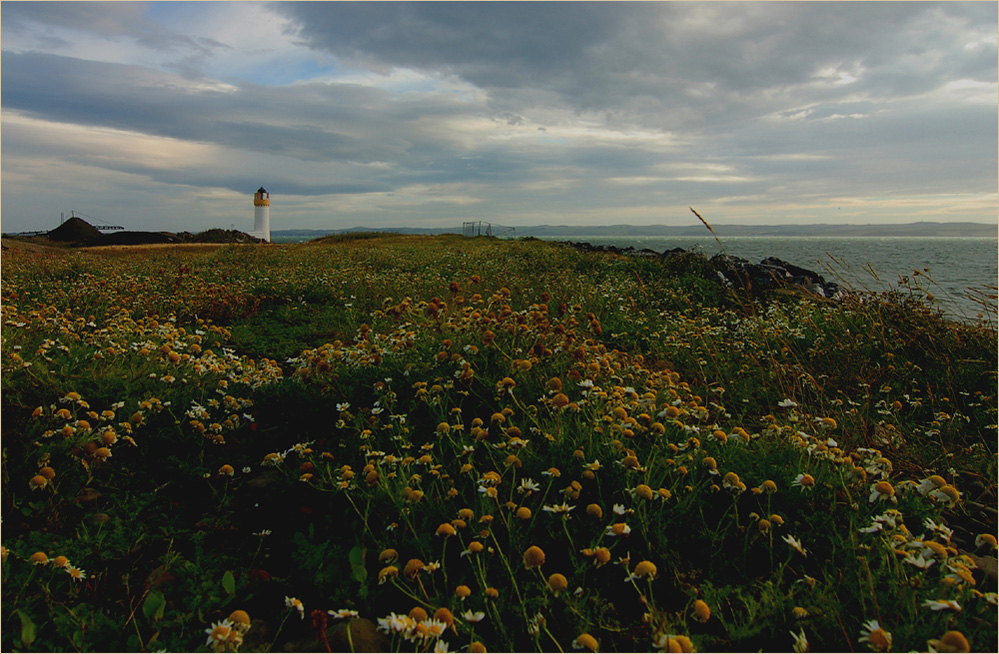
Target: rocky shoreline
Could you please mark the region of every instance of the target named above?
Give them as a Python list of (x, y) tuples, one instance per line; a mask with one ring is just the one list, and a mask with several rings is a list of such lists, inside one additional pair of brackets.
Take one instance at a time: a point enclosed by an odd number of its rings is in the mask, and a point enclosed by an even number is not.
[(731, 288), (745, 289), (755, 293), (789, 288), (802, 289), (820, 297), (834, 299), (842, 296), (843, 290), (837, 283), (828, 281), (818, 273), (792, 264), (776, 257), (768, 257), (755, 264), (745, 259), (722, 253), (709, 257), (700, 251), (681, 248), (675, 248), (659, 252), (646, 248), (637, 249), (631, 246), (623, 248), (611, 245), (594, 245), (585, 242), (559, 241), (559, 243), (582, 251), (653, 259), (657, 259), (665, 264), (685, 263), (690, 267), (702, 270), (705, 277)]

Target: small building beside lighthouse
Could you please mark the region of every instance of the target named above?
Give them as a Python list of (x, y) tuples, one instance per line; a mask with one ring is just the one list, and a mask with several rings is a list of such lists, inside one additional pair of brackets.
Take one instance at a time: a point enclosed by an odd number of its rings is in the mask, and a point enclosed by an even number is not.
[(269, 193), (261, 186), (254, 195), (254, 229), (249, 235), (271, 242), (269, 218), (269, 205), (270, 207)]

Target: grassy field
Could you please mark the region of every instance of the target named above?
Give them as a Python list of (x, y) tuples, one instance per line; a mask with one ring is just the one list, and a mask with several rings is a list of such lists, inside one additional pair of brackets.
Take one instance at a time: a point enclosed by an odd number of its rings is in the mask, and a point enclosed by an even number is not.
[(951, 323), (908, 294), (855, 295), (835, 303), (791, 290), (762, 297), (735, 293), (715, 282), (702, 259), (678, 257), (668, 263), (585, 252), (546, 242), (381, 235), (323, 240), (305, 244), (5, 250), (2, 261), (2, 444), (3, 450), (2, 645), (3, 651), (792, 651), (996, 651), (997, 354), (994, 326)]

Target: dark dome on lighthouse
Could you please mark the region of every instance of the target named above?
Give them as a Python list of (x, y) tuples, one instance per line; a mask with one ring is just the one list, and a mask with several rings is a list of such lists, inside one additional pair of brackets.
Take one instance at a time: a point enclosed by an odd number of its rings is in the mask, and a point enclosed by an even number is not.
[(267, 191), (262, 187), (260, 187), (257, 192), (259, 194), (267, 194)]

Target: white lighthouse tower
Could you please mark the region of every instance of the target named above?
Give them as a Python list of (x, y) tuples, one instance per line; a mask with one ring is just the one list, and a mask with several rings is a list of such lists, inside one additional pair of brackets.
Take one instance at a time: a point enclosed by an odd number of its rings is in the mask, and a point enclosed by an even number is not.
[(249, 235), (271, 242), (269, 218), (269, 205), (270, 207), (269, 193), (261, 186), (254, 195), (254, 199), (253, 203), (255, 208), (254, 215), (254, 229)]

